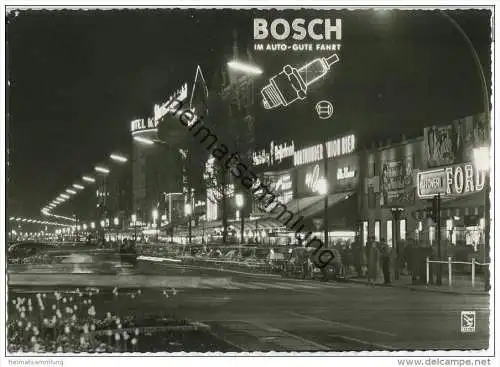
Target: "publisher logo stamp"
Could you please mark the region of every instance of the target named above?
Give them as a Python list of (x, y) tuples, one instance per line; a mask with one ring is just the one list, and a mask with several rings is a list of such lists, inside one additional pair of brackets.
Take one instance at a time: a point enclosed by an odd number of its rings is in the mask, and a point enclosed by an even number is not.
[(462, 311), (460, 320), (461, 326), (461, 332), (464, 333), (474, 333), (476, 328), (476, 312), (474, 311)]

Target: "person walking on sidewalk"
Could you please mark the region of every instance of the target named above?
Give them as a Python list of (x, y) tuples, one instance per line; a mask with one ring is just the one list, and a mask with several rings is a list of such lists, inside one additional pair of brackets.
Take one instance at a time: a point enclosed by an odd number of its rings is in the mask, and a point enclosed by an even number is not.
[(391, 250), (386, 242), (384, 238), (382, 238), (380, 244), (381, 258), (382, 264), (382, 268), (384, 280), (384, 284), (390, 284), (390, 270), (391, 254)]
[(367, 245), (368, 255), (368, 283), (375, 283), (377, 279), (379, 267), (380, 255), (377, 245), (371, 238)]

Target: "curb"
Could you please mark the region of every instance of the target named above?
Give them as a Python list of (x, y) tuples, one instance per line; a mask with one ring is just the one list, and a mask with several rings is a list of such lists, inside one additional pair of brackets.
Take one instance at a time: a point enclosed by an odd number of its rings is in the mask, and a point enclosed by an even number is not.
[(371, 284), (361, 280), (353, 279), (347, 279), (344, 281), (351, 283), (363, 284), (367, 286), (373, 286), (391, 288), (396, 288), (419, 292), (425, 292), (446, 294), (459, 295), (488, 295), (490, 294), (483, 291), (463, 291), (440, 289), (431, 289), (424, 286), (404, 285), (396, 285), (392, 284), (388, 285), (384, 284), (377, 284), (379, 283)]
[(247, 272), (230, 269), (219, 268), (215, 267), (205, 266), (192, 265), (183, 263), (182, 266), (195, 269), (212, 270), (222, 272), (231, 273), (250, 276), (259, 277), (270, 277), (277, 278), (282, 276), (278, 274), (256, 273), (249, 273)]

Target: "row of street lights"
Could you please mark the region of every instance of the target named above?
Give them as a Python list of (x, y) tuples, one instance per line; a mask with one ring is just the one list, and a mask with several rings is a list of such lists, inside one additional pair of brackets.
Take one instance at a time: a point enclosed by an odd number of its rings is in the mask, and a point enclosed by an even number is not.
[(43, 220), (34, 219), (30, 218), (16, 217), (11, 217), (10, 216), (9, 221), (13, 222), (26, 223), (40, 224), (45, 225), (50, 225), (62, 227), (68, 227), (71, 225), (61, 223)]
[[(60, 194), (54, 199), (41, 209), (43, 215), (56, 217), (76, 222), (76, 218), (67, 217), (60, 215), (52, 213), (58, 206), (68, 201), (71, 197), (76, 195), (77, 193), (85, 188), (85, 185), (89, 185), (93, 184), (97, 181), (93, 176), (89, 175), (83, 175), (80, 182), (73, 183), (71, 187), (67, 188), (64, 192)], [(110, 154), (110, 158), (113, 162), (120, 163), (126, 163), (129, 159), (120, 154), (113, 153)], [(103, 165), (96, 165), (94, 168), (94, 173), (107, 176), (110, 172), (109, 168)]]
[[(78, 222), (75, 217), (70, 217), (54, 214), (53, 211), (62, 204), (69, 200), (79, 192), (84, 189), (86, 185), (95, 184), (96, 178), (90, 175), (83, 175), (80, 180), (65, 190), (41, 209), (42, 214), (68, 220), (74, 222)], [(232, 60), (227, 63), (229, 68), (249, 75), (260, 75), (263, 71), (259, 67), (236, 60)], [(154, 140), (139, 136), (134, 136), (134, 140), (145, 145), (152, 145), (156, 143), (163, 143), (159, 140)], [(97, 165), (93, 168), (96, 174), (105, 175), (110, 175), (110, 169), (103, 165)], [(189, 219), (190, 243), (191, 241), (192, 206), (189, 202), (185, 207), (185, 214)], [(112, 161), (119, 163), (126, 163), (128, 160), (124, 155), (113, 153), (109, 156)], [(237, 196), (237, 207), (243, 208), (243, 196)], [(153, 210), (153, 219), (158, 226), (158, 209)], [(243, 240), (244, 215), (241, 215), (242, 229), (241, 240)], [(131, 218), (135, 229), (137, 218), (134, 213)], [(105, 222), (101, 221), (101, 227), (104, 227)]]

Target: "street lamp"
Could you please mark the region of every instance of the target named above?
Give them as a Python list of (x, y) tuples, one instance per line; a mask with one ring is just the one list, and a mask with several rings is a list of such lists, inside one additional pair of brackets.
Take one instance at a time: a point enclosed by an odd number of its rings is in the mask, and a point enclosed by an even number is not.
[(110, 170), (108, 168), (101, 166), (95, 166), (95, 171), (103, 174), (107, 174), (106, 175), (110, 173)]
[(117, 154), (111, 154), (110, 157), (112, 160), (121, 163), (125, 163), (129, 160), (127, 158), (121, 155)]
[(153, 145), (155, 142), (153, 140), (138, 136), (134, 136), (133, 139), (138, 142), (147, 145)]
[(392, 230), (393, 246), (396, 251), (396, 262), (394, 272), (394, 279), (399, 281), (400, 275), (400, 260), (401, 256), (400, 241), (400, 225), (401, 215), (404, 209), (400, 207), (392, 207), (391, 211), (393, 219), (392, 224)]
[(244, 195), (241, 193), (237, 193), (235, 196), (235, 202), (240, 214), (241, 228), (240, 243), (242, 244), (244, 241), (244, 215), (243, 211), (244, 203)]
[(118, 241), (118, 231), (119, 219), (120, 218), (116, 217), (113, 219), (113, 223), (115, 227), (116, 231), (116, 241)]
[(152, 212), (152, 216), (154, 225), (155, 226), (156, 242), (158, 242), (158, 226), (159, 222), (158, 220), (159, 214), (158, 209), (154, 208)]
[(259, 67), (245, 63), (242, 62), (237, 60), (232, 60), (227, 63), (228, 67), (233, 70), (245, 73), (245, 74), (258, 75), (262, 74), (264, 72)]
[(79, 190), (83, 190), (84, 188), (85, 187), (79, 184), (73, 184), (73, 187)]
[(87, 182), (92, 183), (96, 182), (94, 181), (96, 180), (92, 177), (88, 176), (82, 176), (82, 179)]
[(186, 203), (184, 207), (184, 213), (185, 215), (188, 219), (189, 220), (188, 225), (188, 239), (190, 245), (192, 242), (192, 233), (191, 235), (192, 230), (191, 225), (192, 227), (192, 207), (190, 203)]
[[(322, 196), (324, 196), (324, 210), (323, 215), (324, 239), (324, 243), (328, 248), (328, 191), (329, 191), (328, 187), (328, 183), (326, 177), (327, 173), (327, 161), (325, 161), (325, 177), (320, 178), (317, 183), (317, 192)], [(326, 157), (326, 152), (325, 155)]]
[(133, 224), (134, 228), (134, 240), (135, 242), (137, 237), (136, 228), (137, 228), (136, 224), (137, 218), (136, 214), (132, 214), (131, 216), (131, 220)]
[(490, 205), (489, 196), (491, 188), (490, 187), (490, 154), (489, 147), (480, 147), (473, 150), (473, 159), (476, 169), (484, 173), (485, 177), (484, 198), (485, 203), (484, 210), (484, 243), (485, 259), (481, 260), (488, 264), (485, 270), (485, 290), (489, 291), (491, 287), (490, 278), (490, 270), (489, 266), (490, 260), (490, 237), (489, 233), (490, 229)]

